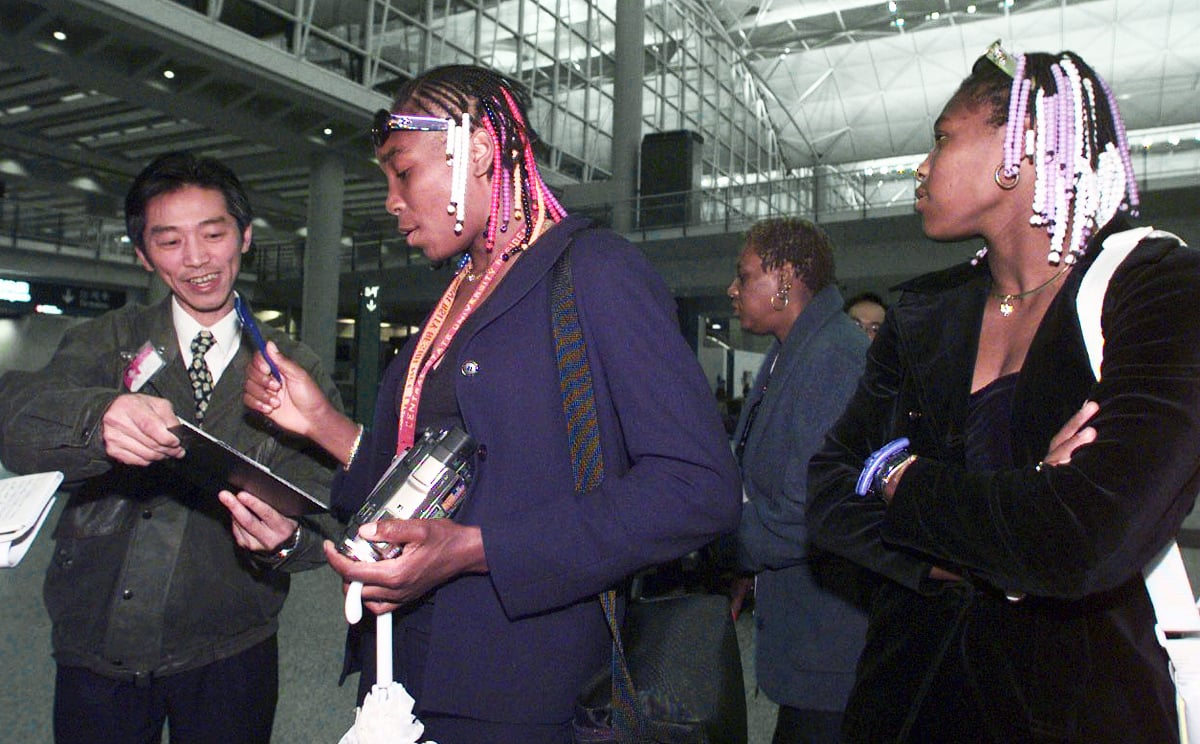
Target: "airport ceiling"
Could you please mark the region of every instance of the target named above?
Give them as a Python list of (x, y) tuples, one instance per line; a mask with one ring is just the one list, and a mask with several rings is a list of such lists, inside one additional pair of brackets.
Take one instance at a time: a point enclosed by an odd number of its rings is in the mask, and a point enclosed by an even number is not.
[[(259, 234), (284, 236), (305, 224), (309, 169), (323, 151), (339, 151), (346, 164), (344, 226), (347, 234), (391, 230), (382, 206), (383, 187), (363, 133), (370, 111), (386, 101), (382, 94), (358, 86), (347, 95), (345, 80), (313, 64), (294, 62), (284, 74), (271, 74), (272, 60), (257, 64), (264, 52), (237, 31), (194, 17), (198, 25), (181, 34), (160, 20), (208, 3), (165, 0), (0, 0), (0, 188), (25, 210), (23, 219), (45, 219), (48, 226), (76, 219), (120, 225), (121, 199), (130, 178), (155, 154), (185, 147), (222, 157), (240, 173), (264, 222)], [(767, 108), (777, 130), (787, 165), (833, 165), (917, 154), (927, 149), (940, 108), (978, 55), (997, 37), (1015, 51), (1073, 49), (1096, 67), (1117, 92), (1130, 130), (1200, 124), (1200, 0), (825, 0), (701, 0), (748, 58), (767, 91)], [(332, 13), (359, 0), (313, 0), (314, 7)], [(172, 81), (161, 76), (168, 66), (176, 75)]]

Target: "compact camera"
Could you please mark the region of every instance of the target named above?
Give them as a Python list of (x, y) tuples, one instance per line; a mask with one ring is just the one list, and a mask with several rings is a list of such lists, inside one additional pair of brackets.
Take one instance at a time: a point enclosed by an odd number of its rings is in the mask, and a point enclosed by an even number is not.
[(338, 552), (361, 561), (377, 561), (393, 558), (401, 553), (403, 546), (366, 540), (357, 534), (363, 524), (386, 518), (419, 519), (450, 517), (460, 504), (473, 478), (471, 461), (478, 446), (471, 436), (457, 426), (435, 432), (426, 431), (416, 443), (402, 455), (396, 457), (349, 524), (338, 546)]

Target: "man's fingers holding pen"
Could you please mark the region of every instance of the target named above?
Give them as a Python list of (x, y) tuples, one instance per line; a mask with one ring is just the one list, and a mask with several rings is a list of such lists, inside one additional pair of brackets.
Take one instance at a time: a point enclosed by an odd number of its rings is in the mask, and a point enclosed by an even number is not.
[(140, 466), (171, 457), (180, 457), (184, 453), (178, 438), (168, 427), (177, 424), (178, 420), (169, 401), (157, 397), (138, 394), (123, 394), (116, 397), (102, 416), (101, 433), (107, 453), (113, 459), (125, 464)]

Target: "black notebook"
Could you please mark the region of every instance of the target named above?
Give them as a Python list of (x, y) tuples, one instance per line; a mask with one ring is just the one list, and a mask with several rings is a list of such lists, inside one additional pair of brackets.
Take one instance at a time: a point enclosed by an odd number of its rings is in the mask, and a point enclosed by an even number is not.
[(256, 496), (284, 515), (292, 517), (326, 511), (327, 505), (274, 473), (270, 469), (193, 425), (181, 419), (179, 425), (170, 429), (180, 438), (186, 454), (179, 464), (183, 473), (202, 487), (211, 485), (214, 481), (225, 484), (232, 491), (244, 490)]

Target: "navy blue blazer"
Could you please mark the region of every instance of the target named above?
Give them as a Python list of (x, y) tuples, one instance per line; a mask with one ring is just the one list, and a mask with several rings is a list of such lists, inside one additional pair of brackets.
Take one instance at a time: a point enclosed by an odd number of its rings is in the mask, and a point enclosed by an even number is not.
[[(459, 332), (453, 364), (457, 399), (466, 428), (487, 451), (477, 462), (476, 479), (456, 520), (481, 527), (490, 574), (458, 577), (435, 592), (433, 627), (419, 710), (515, 723), (558, 723), (570, 718), (578, 691), (609, 659), (611, 639), (596, 595), (644, 567), (678, 557), (735, 528), (740, 512), (739, 480), (713, 397), (694, 354), (680, 335), (673, 299), (664, 283), (632, 244), (609, 230), (585, 230), (572, 241), (570, 264), (593, 380), (607, 477), (593, 493), (575, 494), (550, 321), (549, 279), (551, 267), (585, 220), (569, 218), (546, 233), (522, 256)], [(372, 426), (350, 471), (334, 482), (334, 501), (345, 514), (355, 510), (395, 453), (398, 401), (411, 352), (410, 343), (385, 373)]]

